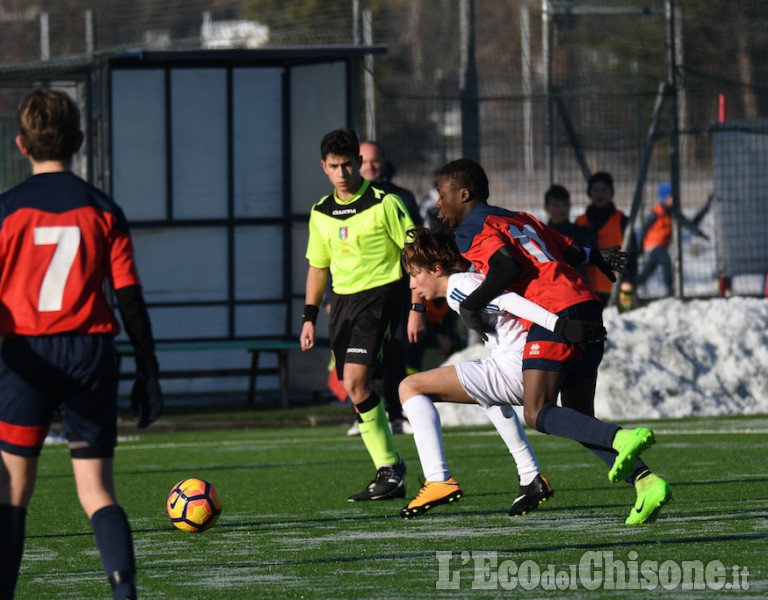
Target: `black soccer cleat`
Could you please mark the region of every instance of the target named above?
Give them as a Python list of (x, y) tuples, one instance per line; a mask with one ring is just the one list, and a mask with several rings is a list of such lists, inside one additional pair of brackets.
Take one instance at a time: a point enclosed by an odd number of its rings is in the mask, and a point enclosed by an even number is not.
[(374, 479), (368, 485), (363, 491), (353, 495), (348, 498), (348, 502), (356, 502), (378, 500), (396, 499), (405, 497), (405, 490), (404, 477), (407, 471), (405, 463), (399, 458), (397, 463), (392, 466), (386, 466), (379, 468)]
[(525, 486), (520, 485), (518, 494), (509, 510), (509, 516), (514, 517), (522, 515), (532, 511), (538, 508), (539, 504), (545, 501), (553, 495), (553, 490), (546, 478), (542, 475), (538, 474), (531, 483)]

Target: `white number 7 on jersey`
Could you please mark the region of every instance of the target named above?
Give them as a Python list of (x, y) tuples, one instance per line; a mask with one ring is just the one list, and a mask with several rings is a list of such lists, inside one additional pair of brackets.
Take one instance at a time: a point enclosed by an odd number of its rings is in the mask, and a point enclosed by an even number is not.
[(78, 226), (43, 226), (34, 228), (34, 245), (57, 245), (44, 277), (39, 294), (38, 305), (38, 311), (43, 312), (61, 311), (62, 307), (64, 291), (67, 280), (79, 248), (81, 233)]

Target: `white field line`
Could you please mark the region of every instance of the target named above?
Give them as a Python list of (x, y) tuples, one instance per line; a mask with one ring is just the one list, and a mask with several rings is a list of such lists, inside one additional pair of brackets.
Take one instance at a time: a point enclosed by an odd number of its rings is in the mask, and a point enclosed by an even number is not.
[[(709, 435), (729, 434), (740, 435), (745, 434), (766, 435), (766, 429), (691, 429), (666, 429), (650, 426), (655, 434), (664, 435)], [(457, 432), (451, 429), (450, 433), (455, 436), (497, 436), (498, 434), (494, 429), (487, 431)], [(540, 432), (525, 427), (526, 435), (532, 435), (540, 434)]]
[[(144, 437), (143, 444), (141, 436), (132, 435), (118, 437), (119, 444), (117, 451), (156, 449), (203, 447), (233, 447), (244, 446), (274, 448), (278, 446), (287, 446), (334, 443), (341, 445), (345, 450), (348, 443), (356, 441), (342, 438), (331, 438), (323, 436), (284, 438), (256, 439), (246, 438), (212, 441), (167, 442), (159, 443), (148, 443)], [(656, 427), (651, 427), (656, 435), (759, 435), (763, 436), (767, 433), (765, 429), (752, 428), (730, 429), (705, 428), (689, 429), (668, 429)], [(498, 436), (496, 430), (459, 432), (451, 428), (448, 435), (469, 437)], [(67, 440), (49, 440), (48, 445), (65, 445)], [(531, 435), (541, 435), (537, 431), (526, 428), (526, 434)]]

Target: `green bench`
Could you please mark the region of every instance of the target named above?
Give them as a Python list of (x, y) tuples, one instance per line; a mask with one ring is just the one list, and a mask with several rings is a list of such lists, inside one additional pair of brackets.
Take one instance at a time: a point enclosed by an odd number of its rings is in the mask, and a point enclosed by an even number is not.
[[(249, 377), (247, 401), (250, 406), (254, 404), (257, 375), (278, 375), (280, 388), (281, 404), (282, 408), (289, 408), (288, 387), (288, 351), (299, 347), (298, 340), (276, 339), (256, 339), (250, 340), (201, 341), (197, 342), (156, 342), (155, 349), (157, 353), (170, 352), (244, 350), (251, 354), (250, 368), (231, 368), (180, 370), (164, 370), (161, 363), (160, 379), (208, 377), (222, 377), (245, 376)], [(131, 379), (136, 376), (134, 372), (123, 373), (121, 369), (123, 357), (133, 356), (134, 352), (130, 343), (120, 341), (116, 346), (118, 361), (118, 371), (120, 379)], [(277, 368), (259, 368), (259, 358), (262, 353), (271, 353), (277, 356)]]

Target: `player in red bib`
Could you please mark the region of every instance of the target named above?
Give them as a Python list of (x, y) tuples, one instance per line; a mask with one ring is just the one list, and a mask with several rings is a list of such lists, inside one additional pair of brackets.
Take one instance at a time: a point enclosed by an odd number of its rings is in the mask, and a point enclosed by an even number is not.
[(113, 200), (69, 171), (72, 157), (83, 141), (77, 105), (63, 92), (39, 89), (29, 93), (19, 105), (17, 147), (31, 163), (33, 176), (0, 196), (0, 334), (3, 338), (0, 361), (0, 598), (13, 598), (23, 550), (26, 513), (33, 491), (41, 449), (55, 412), (60, 414), (69, 446), (79, 500), (92, 524), (102, 562), (116, 599), (136, 598), (134, 549), (129, 521), (116, 499), (113, 478), (113, 457), (117, 439), (117, 370), (114, 338), (120, 328), (105, 294), (105, 284), (112, 285), (126, 331), (134, 346), (138, 377), (132, 391), (132, 405), (140, 413), (139, 427), (146, 427), (158, 417), (163, 406), (152, 332), (133, 257), (133, 248), (123, 213)]
[[(571, 328), (583, 328), (583, 321), (602, 322), (602, 306), (573, 265), (587, 261), (615, 280), (612, 269), (623, 270), (627, 257), (616, 247), (605, 249), (584, 249), (572, 240), (549, 228), (530, 215), (488, 205), (489, 188), (487, 176), (480, 165), (469, 159), (460, 159), (443, 166), (438, 179), (438, 215), (453, 229), (459, 250), (485, 277), (485, 281), (460, 304), (460, 313), (468, 328), (475, 330), (485, 339), (484, 325), (480, 317), (483, 307), (493, 298), (507, 291), (515, 292), (563, 318), (561, 326), (552, 332), (536, 324), (530, 325), (523, 357), (523, 399), (525, 419), (528, 425), (542, 432), (576, 440), (591, 450), (609, 467), (609, 481), (624, 479), (635, 485), (638, 494), (637, 503), (627, 520), (627, 524), (639, 524), (655, 518), (660, 508), (672, 496), (668, 484), (652, 473), (639, 458), (640, 453), (654, 443), (654, 434), (648, 427), (625, 430), (594, 418), (594, 399), (597, 371), (604, 349), (602, 338), (584, 345), (568, 342), (579, 338)], [(562, 406), (557, 405), (559, 395)]]

